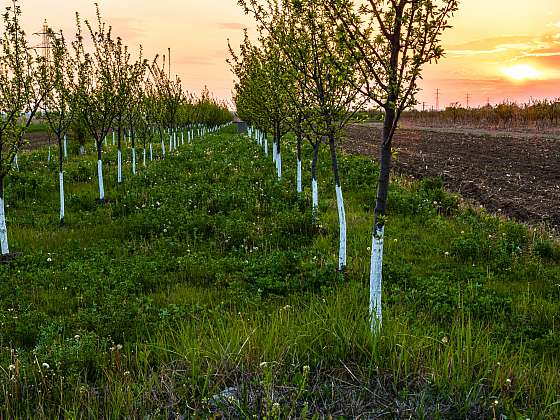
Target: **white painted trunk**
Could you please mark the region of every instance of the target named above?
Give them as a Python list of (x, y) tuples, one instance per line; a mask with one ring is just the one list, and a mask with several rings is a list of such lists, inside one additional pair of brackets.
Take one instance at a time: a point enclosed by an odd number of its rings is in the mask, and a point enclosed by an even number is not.
[(150, 161), (153, 161), (153, 147), (151, 142), (150, 144), (150, 149), (149, 147), (150, 153)]
[(132, 171), (133, 175), (136, 175), (136, 157), (135, 148), (132, 148)]
[(146, 153), (146, 149), (144, 146), (143, 151), (143, 166), (146, 167), (146, 157), (147, 151)]
[(273, 152), (273, 162), (276, 163), (277, 159), (277, 150), (275, 141), (272, 142)]
[(59, 176), (60, 206), (60, 220), (61, 224), (64, 220), (65, 216), (65, 207), (64, 186), (64, 176), (62, 170), (60, 173), (59, 171)]
[(113, 130), (112, 135), (112, 145), (115, 146), (115, 133)]
[(301, 193), (302, 191), (302, 163), (300, 159), (298, 159), (297, 162), (297, 176), (296, 183), (297, 193)]
[(5, 213), (4, 198), (0, 196), (0, 244), (2, 255), (6, 255), (9, 254), (8, 240), (7, 233), (6, 220)]
[(122, 183), (122, 153), (120, 149), (119, 149), (117, 153), (118, 161), (118, 183)]
[(17, 153), (14, 158), (14, 162), (16, 170), (19, 171), (18, 157)]
[(64, 157), (66, 158), (68, 157), (67, 152), (67, 137), (65, 134), (64, 139), (64, 144), (63, 142), (64, 150)]
[(162, 155), (164, 159), (165, 157), (165, 153), (166, 153), (165, 149), (165, 145), (163, 141), (163, 139), (161, 143), (162, 151)]
[(189, 129), (187, 133), (188, 144), (192, 143), (191, 142), (191, 130)]
[(345, 268), (346, 264), (346, 258), (347, 254), (346, 247), (346, 221), (345, 210), (342, 191), (341, 186), (337, 185), (336, 188), (337, 205), (339, 221), (339, 270), (341, 271)]
[(51, 158), (51, 147), (49, 143), (48, 150), (48, 161), (50, 164)]
[(169, 137), (169, 150), (170, 152), (173, 151), (173, 139), (171, 135)]
[(102, 161), (98, 159), (98, 175), (99, 187), (100, 201), (103, 203), (105, 199), (105, 195), (103, 177), (102, 165)]
[(80, 155), (85, 155), (86, 152), (85, 147), (84, 145), (80, 145)]
[(107, 136), (105, 136), (104, 141), (104, 145), (107, 146)]
[(379, 231), (374, 226), (374, 232), (372, 236), (371, 258), (370, 267), (370, 298), (369, 309), (371, 325), (371, 329), (376, 335), (379, 334), (382, 326), (382, 267), (383, 259), (384, 237), (384, 226)]
[(277, 159), (277, 172), (278, 180), (281, 180), (282, 176), (282, 163), (281, 152), (278, 152)]
[(318, 184), (316, 179), (312, 179), (312, 211), (314, 215), (316, 215), (318, 211), (318, 206), (319, 202), (318, 197)]
[(181, 145), (184, 145), (184, 131), (182, 131), (181, 134)]
[(265, 137), (263, 140), (264, 144), (264, 148), (265, 156), (268, 156), (268, 141)]

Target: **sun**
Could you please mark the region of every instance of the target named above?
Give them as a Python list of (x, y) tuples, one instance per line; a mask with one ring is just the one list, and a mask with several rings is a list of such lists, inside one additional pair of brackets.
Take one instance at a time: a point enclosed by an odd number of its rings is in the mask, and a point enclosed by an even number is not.
[(513, 66), (502, 69), (502, 72), (508, 77), (517, 81), (532, 80), (537, 79), (542, 75), (538, 70), (531, 66), (526, 64), (519, 64)]

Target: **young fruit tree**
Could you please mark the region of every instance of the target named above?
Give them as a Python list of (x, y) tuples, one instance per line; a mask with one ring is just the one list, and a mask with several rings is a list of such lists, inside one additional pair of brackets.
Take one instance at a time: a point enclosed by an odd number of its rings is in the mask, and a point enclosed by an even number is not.
[[(339, 40), (337, 28), (333, 26), (323, 1), (313, 0), (284, 1), (278, 0), (251, 0), (245, 4), (246, 9), (259, 21), (261, 35), (277, 46), (295, 79), (299, 79), (299, 90), (286, 89), (296, 112), (300, 114), (299, 124), (316, 140), (314, 144), (313, 185), (313, 197), (317, 196), (316, 175), (316, 160), (319, 144), (323, 138), (329, 145), (335, 188), (339, 221), (339, 270), (343, 271), (346, 265), (346, 217), (336, 147), (342, 131), (354, 113), (358, 91), (355, 87), (358, 83), (356, 78), (357, 70), (357, 60), (349, 51), (345, 44)], [(305, 94), (305, 101), (301, 101), (301, 94)], [(314, 212), (316, 212), (316, 204), (314, 199)]]
[(64, 155), (64, 140), (74, 117), (74, 106), (75, 96), (72, 90), (75, 66), (68, 52), (65, 40), (61, 31), (58, 35), (49, 29), (47, 34), (51, 49), (51, 60), (43, 58), (40, 62), (39, 71), (40, 77), (39, 82), (44, 98), (42, 105), (42, 111), (50, 130), (56, 138), (58, 143), (59, 169), (59, 185), (60, 207), (59, 215), (60, 225), (64, 224), (65, 212), (64, 185), (64, 173), (63, 169)]
[(0, 53), (0, 247), (3, 258), (8, 255), (9, 251), (5, 211), (4, 181), (17, 159), (17, 154), (24, 142), (24, 134), (31, 123), (43, 99), (38, 84), (38, 65), (36, 56), (26, 41), (25, 34), (20, 24), (21, 12), (18, 2), (14, 0), (11, 6), (6, 7), (5, 12), (2, 16), (2, 43)]
[(74, 59), (76, 66), (75, 89), (77, 96), (77, 108), (89, 133), (95, 139), (97, 154), (97, 168), (99, 188), (99, 199), (101, 204), (105, 204), (105, 194), (102, 165), (102, 148), (104, 139), (110, 130), (117, 113), (117, 106), (120, 99), (117, 93), (116, 74), (118, 67), (115, 63), (115, 41), (112, 37), (111, 30), (102, 20), (97, 8), (97, 27), (96, 31), (86, 19), (86, 23), (94, 49), (91, 53), (85, 50), (79, 15), (76, 13), (77, 27), (76, 39), (73, 44), (75, 54)]
[(381, 300), (382, 282), (383, 242), (392, 157), (392, 141), (401, 113), (416, 104), (415, 95), (419, 91), (418, 84), (423, 66), (442, 57), (441, 34), (449, 27), (448, 20), (458, 8), (458, 0), (370, 0), (357, 3), (352, 0), (326, 0), (333, 21), (352, 55), (360, 62), (359, 69), (363, 82), (358, 88), (364, 96), (375, 103), (383, 110), (384, 118), (381, 142), (380, 175), (378, 180), (372, 239), (370, 275), (370, 314), (372, 331), (379, 333), (382, 323), (382, 305)]

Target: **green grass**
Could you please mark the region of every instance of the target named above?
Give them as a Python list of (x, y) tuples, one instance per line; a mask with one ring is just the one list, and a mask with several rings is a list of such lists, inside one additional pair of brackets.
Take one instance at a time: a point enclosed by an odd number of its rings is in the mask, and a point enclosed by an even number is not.
[[(139, 152), (137, 177), (130, 175), (130, 149), (125, 154), (125, 184), (116, 186), (116, 150), (108, 146), (103, 163), (109, 204), (97, 205), (96, 161), (90, 146), (86, 158), (72, 154), (66, 163), (67, 225), (59, 228), (56, 160), (47, 165), (45, 150), (19, 156), (21, 172), (12, 174), (7, 183), (8, 227), (11, 248), (24, 254), (0, 269), (0, 417), (96, 417), (204, 417), (220, 412), (229, 417), (265, 416), (269, 418), (376, 415), (388, 418), (516, 418), (559, 418), (559, 394), (560, 249), (542, 232), (538, 234), (512, 222), (464, 207), (457, 197), (446, 194), (437, 180), (412, 181), (395, 176), (391, 187), (384, 270), (384, 326), (380, 337), (370, 334), (367, 317), (369, 254), (377, 166), (364, 157), (341, 156), (340, 162), (348, 221), (348, 265), (344, 278), (336, 273), (338, 231), (334, 188), (326, 149), (320, 154), (320, 220), (314, 225), (310, 212), (309, 172), (304, 170), (304, 196), (296, 195), (292, 139), (284, 150), (284, 180), (276, 182), (272, 164), (251, 140), (227, 130), (181, 147), (180, 151), (143, 169)], [(217, 396), (226, 388), (232, 388), (231, 401)], [(306, 145), (304, 168), (312, 154)]]

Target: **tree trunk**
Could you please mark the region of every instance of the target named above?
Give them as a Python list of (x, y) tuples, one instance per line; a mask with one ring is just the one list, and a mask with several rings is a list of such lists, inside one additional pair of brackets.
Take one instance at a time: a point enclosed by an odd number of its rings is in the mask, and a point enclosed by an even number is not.
[(101, 144), (96, 142), (97, 143), (98, 171), (99, 190), (100, 198), (100, 203), (103, 204), (105, 203), (105, 195), (103, 178), (102, 165), (102, 151)]
[(298, 133), (297, 138), (297, 168), (296, 185), (296, 189), (298, 194), (302, 193), (302, 172), (301, 151), (301, 147), (302, 137), (301, 133)]
[(132, 171), (133, 175), (136, 175), (136, 162), (135, 143), (135, 137), (134, 130), (131, 129), (130, 134), (131, 143), (132, 153)]
[(150, 162), (153, 161), (153, 147), (151, 141), (149, 146), (150, 156)]
[(370, 271), (370, 303), (369, 307), (371, 322), (371, 328), (374, 333), (379, 334), (382, 326), (382, 271), (384, 240), (384, 216), (386, 212), (391, 165), (391, 142), (392, 144), (391, 132), (394, 120), (396, 116), (395, 110), (388, 106), (385, 112), (381, 153), (381, 159), (380, 174), (378, 182), (372, 239)]
[(5, 215), (4, 192), (4, 180), (3, 176), (0, 180), (0, 246), (2, 255), (6, 255), (9, 254), (8, 238), (7, 233), (6, 219)]
[(334, 133), (329, 134), (329, 143), (333, 172), (335, 180), (335, 184), (339, 225), (339, 271), (343, 272), (346, 265), (346, 221), (345, 210), (342, 191), (340, 180), (338, 164), (337, 160), (335, 138)]
[(316, 221), (317, 217), (319, 201), (318, 196), (317, 170), (318, 157), (320, 144), (320, 140), (318, 139), (313, 145), (313, 155), (311, 173), (312, 171), (312, 213), (314, 221)]
[(64, 135), (64, 158), (66, 159), (68, 158), (67, 149), (67, 137), (68, 136)]
[(118, 151), (117, 149), (118, 167), (118, 184), (122, 184), (122, 159), (121, 138), (121, 128), (119, 124), (117, 135), (117, 145)]
[(59, 213), (60, 224), (63, 225), (65, 216), (65, 205), (64, 186), (64, 182), (63, 163), (64, 159), (63, 158), (63, 151), (61, 139), (59, 137), (58, 141), (59, 149), (59, 185), (60, 207), (60, 215)]

